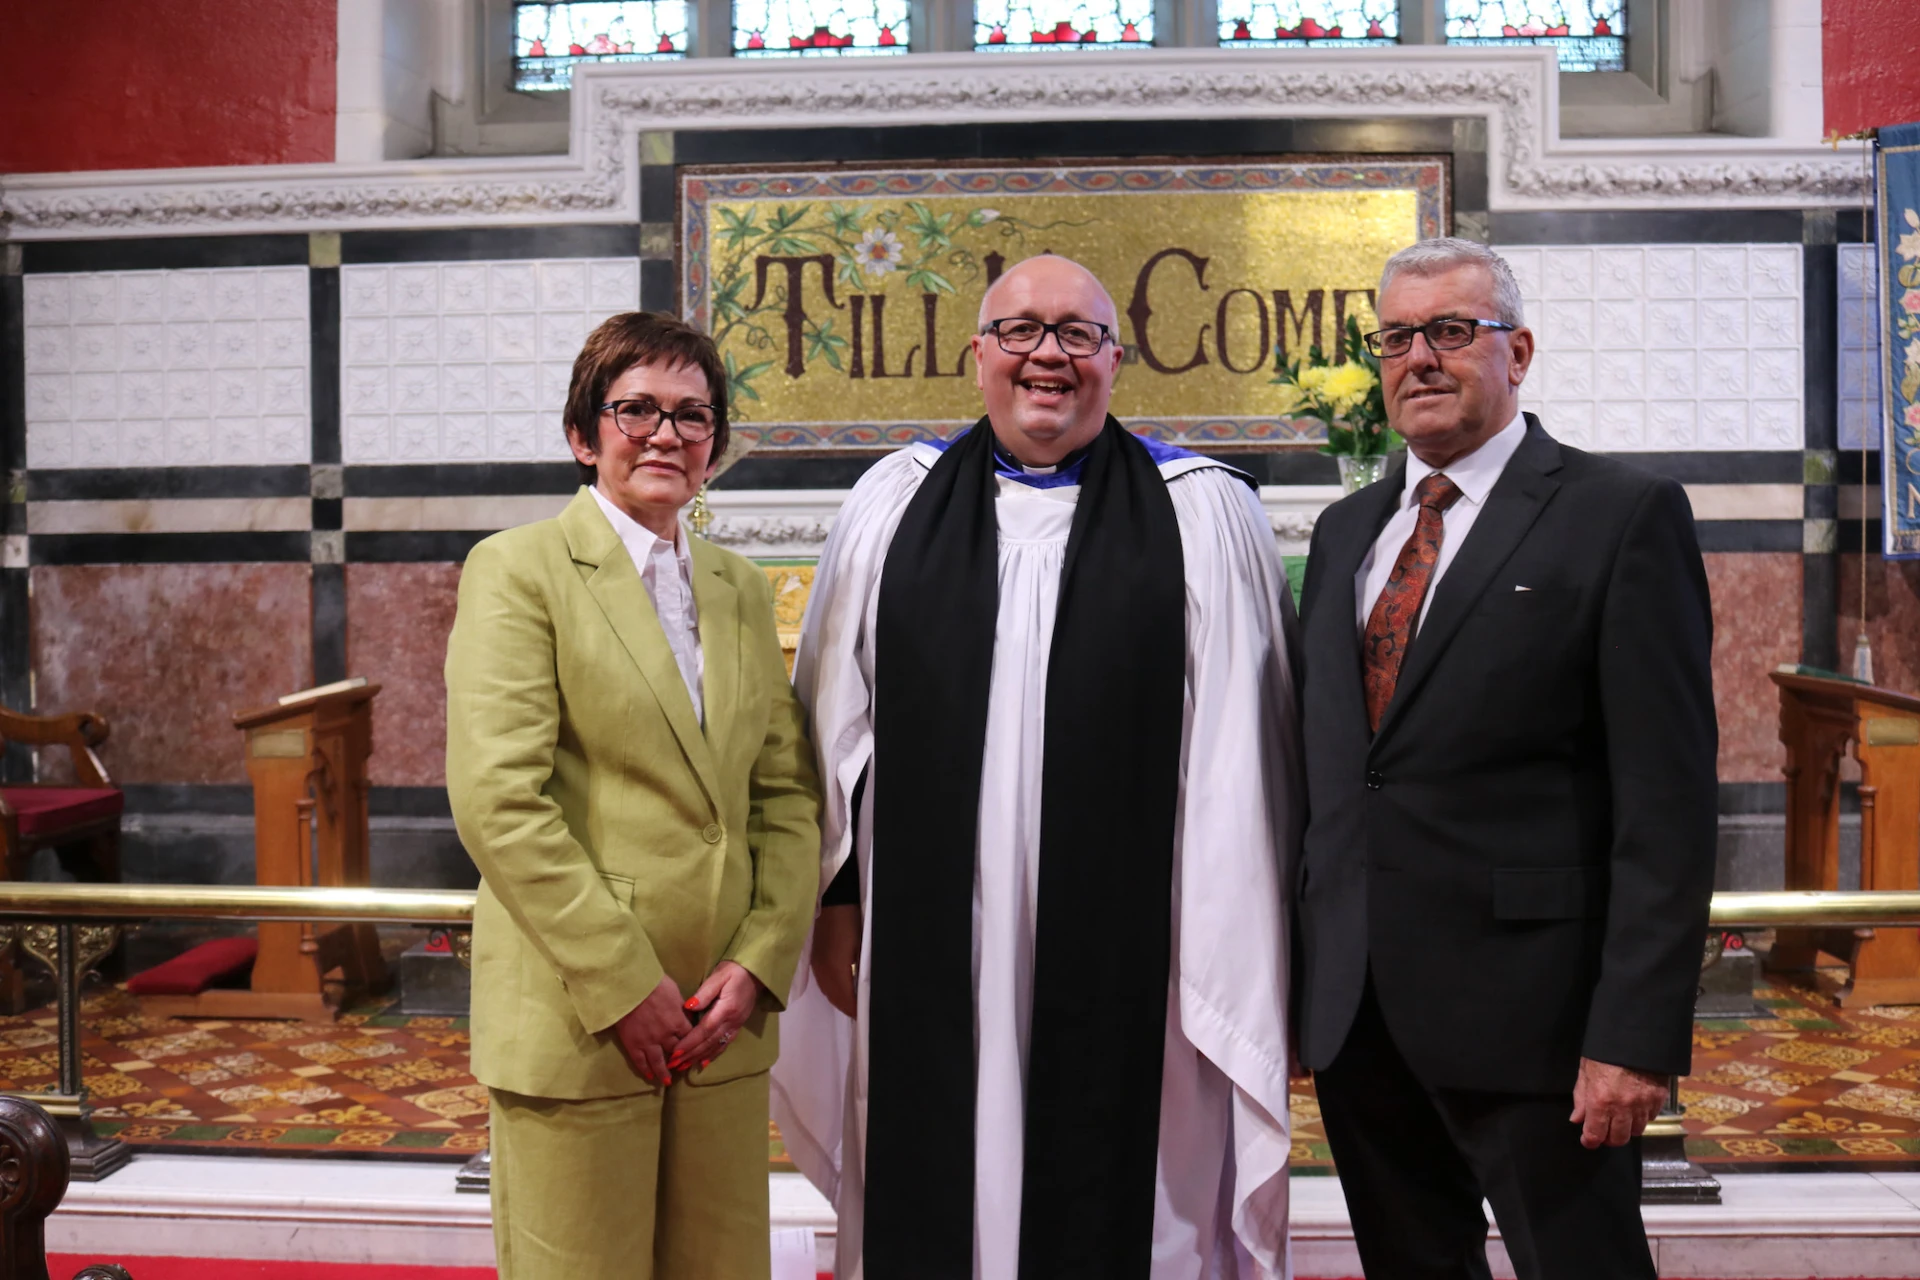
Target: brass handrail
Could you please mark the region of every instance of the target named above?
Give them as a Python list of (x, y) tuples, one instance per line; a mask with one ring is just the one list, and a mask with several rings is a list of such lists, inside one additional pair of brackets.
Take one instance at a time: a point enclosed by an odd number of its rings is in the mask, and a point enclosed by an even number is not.
[(37, 883), (0, 880), (0, 919), (55, 921), (95, 920), (136, 921), (155, 919), (290, 920), (327, 920), (457, 927), (471, 924), (476, 894), (469, 890), (312, 887)]
[[(237, 920), (329, 920), (456, 927), (471, 923), (476, 893), (470, 890), (180, 885), (90, 885), (0, 881), (0, 920), (102, 920), (127, 921), (176, 918)], [(1920, 926), (1920, 890), (1861, 892), (1727, 892), (1714, 894), (1710, 917), (1713, 927), (1828, 926)]]
[(1761, 928), (1785, 925), (1842, 927), (1859, 926), (1920, 926), (1920, 891), (1813, 891), (1727, 892), (1714, 894), (1709, 919), (1712, 926), (1727, 928)]

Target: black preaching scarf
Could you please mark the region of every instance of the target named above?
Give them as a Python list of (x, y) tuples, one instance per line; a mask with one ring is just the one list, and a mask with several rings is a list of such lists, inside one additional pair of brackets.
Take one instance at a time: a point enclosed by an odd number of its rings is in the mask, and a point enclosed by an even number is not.
[[(1140, 442), (1110, 416), (1087, 452), (1063, 569), (1047, 677), (1036, 953), (1027, 1091), (1020, 1267), (1021, 1280), (1120, 1280), (1149, 1274), (1169, 966), (1172, 862), (1185, 674), (1185, 590), (1180, 532), (1165, 480)], [(972, 1280), (976, 1097), (971, 934), (977, 823), (997, 611), (998, 551), (991, 427), (984, 417), (935, 464), (904, 512), (885, 559), (877, 614), (875, 759), (882, 762), (875, 802), (864, 1262), (870, 1280)]]

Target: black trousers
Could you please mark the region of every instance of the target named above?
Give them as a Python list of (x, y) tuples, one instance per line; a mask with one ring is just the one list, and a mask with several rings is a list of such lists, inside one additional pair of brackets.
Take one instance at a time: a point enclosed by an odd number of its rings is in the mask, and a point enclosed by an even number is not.
[(1335, 1062), (1315, 1076), (1322, 1115), (1367, 1280), (1489, 1280), (1483, 1199), (1491, 1203), (1517, 1276), (1524, 1280), (1656, 1280), (1640, 1212), (1639, 1142), (1589, 1151), (1579, 1143), (1579, 1128), (1568, 1121), (1572, 1097), (1427, 1088), (1416, 1078), (1391, 1039), (1369, 981), (1354, 1025)]

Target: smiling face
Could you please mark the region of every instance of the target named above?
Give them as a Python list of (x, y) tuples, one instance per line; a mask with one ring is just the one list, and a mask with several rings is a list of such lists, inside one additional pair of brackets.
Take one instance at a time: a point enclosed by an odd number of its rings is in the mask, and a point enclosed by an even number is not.
[(1099, 282), (1088, 270), (1065, 258), (1045, 254), (1014, 266), (987, 291), (980, 313), (981, 327), (994, 320), (1021, 318), (1050, 323), (1077, 320), (1101, 323), (1117, 338), (1089, 357), (1070, 357), (1060, 349), (1056, 335), (1047, 334), (1037, 349), (1021, 356), (1004, 352), (993, 334), (977, 334), (972, 340), (977, 384), (997, 439), (1017, 459), (1032, 466), (1050, 466), (1093, 440), (1104, 424), (1121, 355), (1115, 306)]
[[(1430, 466), (1440, 467), (1474, 450), (1511, 422), (1518, 410), (1518, 392), (1533, 355), (1533, 334), (1524, 327), (1508, 332), (1480, 328), (1469, 346), (1435, 353), (1420, 334), (1406, 355), (1381, 358), (1382, 393), (1391, 426), (1407, 439), (1411, 452)], [(1443, 317), (1497, 319), (1492, 275), (1485, 267), (1470, 263), (1432, 274), (1396, 273), (1379, 298), (1380, 326), (1418, 326)]]
[[(569, 428), (567, 437), (577, 461), (596, 470), (596, 487), (619, 508), (665, 541), (676, 537), (678, 512), (691, 500), (712, 472), (713, 439), (690, 443), (680, 437), (677, 426), (664, 421), (645, 443), (633, 441), (614, 423), (611, 412), (600, 415), (597, 447), (586, 442), (577, 431)], [(705, 375), (692, 364), (640, 364), (629, 368), (609, 385), (604, 402), (647, 398), (669, 412), (689, 404), (709, 404), (712, 395)]]

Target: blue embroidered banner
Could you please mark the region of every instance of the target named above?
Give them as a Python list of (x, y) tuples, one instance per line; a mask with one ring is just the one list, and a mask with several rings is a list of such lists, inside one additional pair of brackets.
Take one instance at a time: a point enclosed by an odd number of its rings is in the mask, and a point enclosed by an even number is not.
[(1884, 127), (1878, 131), (1880, 280), (1883, 303), (1881, 344), (1884, 416), (1883, 459), (1883, 552), (1889, 558), (1920, 559), (1920, 123)]

